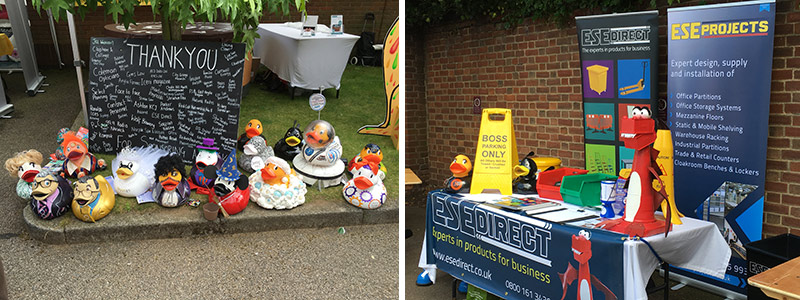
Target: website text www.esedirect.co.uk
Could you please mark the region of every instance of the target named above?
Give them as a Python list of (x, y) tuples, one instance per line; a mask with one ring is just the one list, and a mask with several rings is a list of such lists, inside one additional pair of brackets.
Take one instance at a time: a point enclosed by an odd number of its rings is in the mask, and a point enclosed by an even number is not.
[(479, 277), (481, 277), (487, 280), (492, 280), (492, 274), (491, 270), (484, 270), (480, 269), (469, 263), (463, 261), (462, 258), (457, 258), (438, 252), (433, 248), (433, 253), (437, 260), (445, 262), (458, 268), (462, 269)]

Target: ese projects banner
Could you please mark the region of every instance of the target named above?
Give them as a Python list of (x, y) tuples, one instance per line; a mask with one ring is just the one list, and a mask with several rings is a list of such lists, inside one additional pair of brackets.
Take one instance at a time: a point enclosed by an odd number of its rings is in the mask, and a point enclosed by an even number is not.
[(576, 17), (581, 66), (584, 124), (585, 162), (587, 170), (617, 176), (620, 169), (632, 168), (634, 149), (624, 148), (624, 143), (619, 140), (619, 122), (622, 117), (630, 117), (645, 110), (655, 119), (657, 114), (656, 100), (658, 96), (658, 11)]
[(531, 299), (548, 300), (571, 299), (590, 299), (624, 299), (623, 268), (623, 241), (618, 233), (549, 223), (520, 214), (506, 211), (468, 201), (457, 195), (435, 191), (428, 194), (426, 221), (426, 247), (428, 262), (455, 277), (505, 299)]
[(674, 144), (675, 197), (678, 209), (686, 215), (715, 223), (732, 249), (732, 254), (725, 279), (720, 280), (697, 273), (680, 274), (740, 293), (745, 294), (748, 274), (744, 244), (761, 239), (762, 232), (765, 176), (775, 13), (775, 1), (752, 1), (746, 2), (668, 9), (668, 96), (668, 124), (672, 131)]

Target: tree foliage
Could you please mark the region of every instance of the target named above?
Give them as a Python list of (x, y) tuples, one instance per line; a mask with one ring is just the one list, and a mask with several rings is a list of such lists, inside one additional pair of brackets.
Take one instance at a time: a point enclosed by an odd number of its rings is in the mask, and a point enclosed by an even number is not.
[[(563, 25), (572, 18), (575, 11), (596, 11), (608, 13), (615, 12), (625, 12), (656, 7), (656, 0), (645, 1), (625, 0), (496, 0), (492, 1), (478, 0), (408, 0), (406, 4), (406, 22), (411, 27), (419, 27), (438, 24), (443, 22), (487, 18), (504, 23), (507, 28), (515, 26), (530, 18), (534, 20), (545, 20)], [(680, 0), (668, 0), (669, 5)]]
[(257, 28), (265, 8), (271, 13), (288, 15), (292, 6), (305, 14), (306, 0), (77, 0), (33, 0), (33, 6), (40, 14), (42, 10), (51, 9), (57, 21), (69, 11), (84, 20), (87, 13), (96, 11), (98, 7), (102, 7), (115, 23), (122, 24), (127, 28), (131, 24), (135, 24), (134, 13), (135, 7), (142, 5), (150, 5), (155, 19), (161, 20), (164, 39), (173, 40), (180, 40), (181, 34), (187, 25), (200, 21), (214, 22), (220, 20), (226, 20), (231, 23), (234, 35), (233, 42), (241, 42), (246, 44), (248, 52), (252, 48), (254, 41), (258, 36)]

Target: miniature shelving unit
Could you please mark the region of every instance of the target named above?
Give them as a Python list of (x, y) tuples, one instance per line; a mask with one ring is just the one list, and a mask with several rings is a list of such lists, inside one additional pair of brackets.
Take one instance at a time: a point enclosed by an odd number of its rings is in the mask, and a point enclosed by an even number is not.
[(13, 105), (8, 103), (4, 90), (4, 84), (2, 80), (2, 77), (0, 77), (0, 119), (5, 119), (10, 118), (9, 114), (14, 111), (14, 109)]

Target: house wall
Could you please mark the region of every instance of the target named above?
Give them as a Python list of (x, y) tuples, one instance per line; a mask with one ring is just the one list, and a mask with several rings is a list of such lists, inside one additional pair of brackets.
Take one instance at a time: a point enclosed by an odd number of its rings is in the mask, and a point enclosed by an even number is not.
[[(562, 28), (551, 23), (527, 21), (511, 29), (506, 29), (503, 24), (471, 20), (462, 22), (432, 26), (422, 29), (407, 41), (406, 97), (407, 115), (415, 115), (406, 119), (406, 160), (409, 167), (418, 167), (424, 181), (441, 182), (449, 176), (448, 166), (455, 155), (462, 153), (474, 156), (481, 116), (472, 112), (472, 99), (477, 96), (482, 97), (483, 107), (508, 108), (512, 110), (520, 158), (532, 150), (539, 156), (560, 157), (563, 166), (583, 168), (584, 164), (580, 62), (574, 21)], [(790, 232), (800, 236), (800, 10), (798, 1), (779, 1), (777, 5), (769, 125), (764, 223), (764, 235), (769, 236)], [(660, 99), (666, 98), (666, 2), (659, 1), (660, 85)], [(678, 6), (698, 5), (700, 1), (682, 1)], [(703, 1), (710, 4), (722, 1)]]

